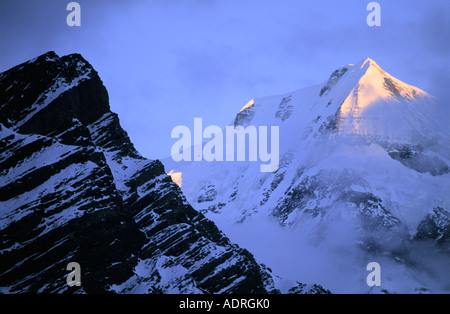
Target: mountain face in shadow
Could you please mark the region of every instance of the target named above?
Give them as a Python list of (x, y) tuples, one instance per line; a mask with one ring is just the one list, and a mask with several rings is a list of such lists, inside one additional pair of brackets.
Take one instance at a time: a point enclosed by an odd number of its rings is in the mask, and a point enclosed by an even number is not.
[[(117, 114), (110, 111), (107, 91), (97, 73), (89, 63), (77, 54), (60, 57), (53, 52), (49, 52), (0, 74), (0, 292), (7, 293), (277, 293), (271, 271), (256, 261), (251, 253), (232, 243), (213, 223), (191, 207), (160, 161), (146, 159), (137, 152), (126, 133), (121, 127)], [(81, 271), (81, 287), (69, 287), (65, 281), (69, 273), (66, 268), (70, 262), (80, 263)]]

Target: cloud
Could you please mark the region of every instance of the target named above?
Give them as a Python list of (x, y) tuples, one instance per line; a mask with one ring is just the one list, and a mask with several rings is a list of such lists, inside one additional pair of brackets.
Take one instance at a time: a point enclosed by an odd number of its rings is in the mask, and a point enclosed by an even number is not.
[(273, 94), (280, 94), (325, 81), (333, 70), (343, 64), (356, 62), (368, 56), (373, 58), (386, 70), (406, 82), (437, 94), (447, 91), (445, 77), (448, 72), (446, 61), (449, 47), (448, 6), (447, 1), (380, 1), (382, 9), (382, 27), (372, 29), (366, 25), (366, 4), (358, 0), (349, 0), (344, 3), (329, 0), (320, 2), (285, 0), (212, 1), (208, 0), (170, 1), (135, 1), (79, 0), (82, 10), (82, 27), (70, 28), (65, 24), (67, 3), (56, 0), (31, 1), (17, 0), (0, 2), (1, 71), (52, 49), (61, 55), (76, 52), (80, 53), (92, 63), (102, 78), (110, 94), (111, 106), (118, 114), (138, 149), (145, 155), (155, 157), (168, 155), (171, 143), (170, 133), (172, 126), (189, 121), (199, 114), (209, 123), (221, 125), (229, 122), (237, 111), (250, 99)]

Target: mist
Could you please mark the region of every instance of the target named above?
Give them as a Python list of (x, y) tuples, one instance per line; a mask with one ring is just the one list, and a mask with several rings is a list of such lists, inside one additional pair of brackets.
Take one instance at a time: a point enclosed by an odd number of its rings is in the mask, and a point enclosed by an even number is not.
[[(345, 218), (336, 213), (331, 213), (326, 221), (317, 224), (319, 230), (307, 230), (308, 222), (304, 221), (294, 226), (282, 226), (273, 220), (254, 215), (248, 218), (242, 223), (232, 223), (215, 220), (216, 223), (232, 241), (247, 249), (254, 255), (258, 263), (262, 263), (271, 269), (275, 275), (283, 278), (278, 287), (284, 293), (297, 282), (309, 284), (319, 284), (333, 293), (341, 294), (354, 293), (447, 293), (450, 289), (450, 275), (448, 271), (450, 257), (440, 250), (433, 241), (416, 242), (399, 235), (398, 230), (370, 232), (356, 227), (362, 221)], [(365, 281), (370, 272), (365, 269), (370, 262), (378, 262), (381, 267), (381, 287), (369, 287)], [(372, 243), (370, 249), (366, 246), (368, 242)], [(383, 248), (378, 251), (373, 247)], [(312, 233), (315, 237), (311, 238)]]

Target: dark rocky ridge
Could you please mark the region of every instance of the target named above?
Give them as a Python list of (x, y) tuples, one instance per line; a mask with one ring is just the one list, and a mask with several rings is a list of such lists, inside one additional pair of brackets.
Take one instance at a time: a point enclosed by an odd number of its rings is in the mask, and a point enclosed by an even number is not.
[[(160, 292), (209, 293), (261, 293), (276, 292), (270, 271), (256, 262), (250, 253), (234, 244), (211, 222), (189, 205), (177, 185), (173, 183), (160, 162), (148, 160), (139, 155), (119, 122), (117, 115), (110, 111), (107, 91), (97, 73), (87, 61), (77, 54), (59, 57), (52, 51), (0, 74), (0, 293), (72, 293), (76, 292), (97, 293), (119, 292), (138, 293)], [(66, 267), (69, 262), (79, 262), (82, 272), (82, 286), (69, 288), (66, 283)]]
[(431, 213), (427, 214), (418, 226), (418, 230), (415, 236), (415, 240), (432, 240), (439, 244), (442, 248), (448, 252), (450, 252), (450, 213), (444, 209), (440, 207), (435, 207)]

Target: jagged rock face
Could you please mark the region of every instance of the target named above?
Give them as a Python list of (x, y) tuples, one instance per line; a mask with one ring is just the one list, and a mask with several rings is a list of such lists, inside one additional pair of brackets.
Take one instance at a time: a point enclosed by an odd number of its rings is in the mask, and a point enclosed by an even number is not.
[(50, 52), (30, 62), (18, 66), (4, 73), (1, 78), (1, 88), (3, 92), (0, 99), (1, 107), (1, 123), (8, 127), (13, 126), (22, 133), (48, 134), (52, 132), (69, 129), (73, 119), (78, 119), (82, 124), (87, 125), (97, 120), (109, 110), (108, 96), (107, 92), (95, 70), (77, 54), (59, 58), (55, 53)]
[(436, 207), (438, 208), (434, 208), (432, 212), (426, 215), (419, 225), (418, 230), (415, 236), (415, 239), (420, 240), (431, 240), (435, 241), (440, 245), (449, 250), (450, 248), (450, 213), (441, 207)]
[(344, 67), (341, 68), (336, 70), (331, 74), (331, 75), (329, 79), (326, 84), (322, 87), (320, 91), (319, 96), (323, 96), (325, 94), (336, 85), (336, 84), (339, 80), (348, 70), (348, 68)]
[(313, 284), (315, 285), (310, 285), (299, 283), (298, 284), (298, 285), (288, 290), (289, 295), (290, 294), (331, 294), (330, 290), (325, 289), (319, 285)]
[(283, 121), (289, 118), (291, 115), (293, 111), (293, 106), (290, 104), (289, 104), (292, 98), (293, 97), (289, 95), (289, 96), (283, 98), (280, 103), (278, 111), (275, 113), (275, 117), (280, 119)]
[[(177, 185), (173, 183), (160, 162), (148, 160), (139, 155), (120, 124), (117, 115), (110, 111), (107, 91), (97, 73), (87, 61), (77, 54), (59, 57), (52, 51), (0, 74), (0, 292), (13, 293), (39, 293), (108, 292), (141, 293), (161, 292), (206, 293), (259, 293), (276, 292), (270, 271), (256, 262), (252, 254), (234, 244), (209, 220), (189, 206)], [(81, 265), (81, 287), (68, 287), (66, 266), (71, 261)]]
[(253, 118), (255, 114), (254, 107), (248, 107), (250, 108), (246, 108), (239, 113), (237, 115), (234, 121), (234, 125), (235, 127), (240, 126), (245, 126), (249, 124)]

